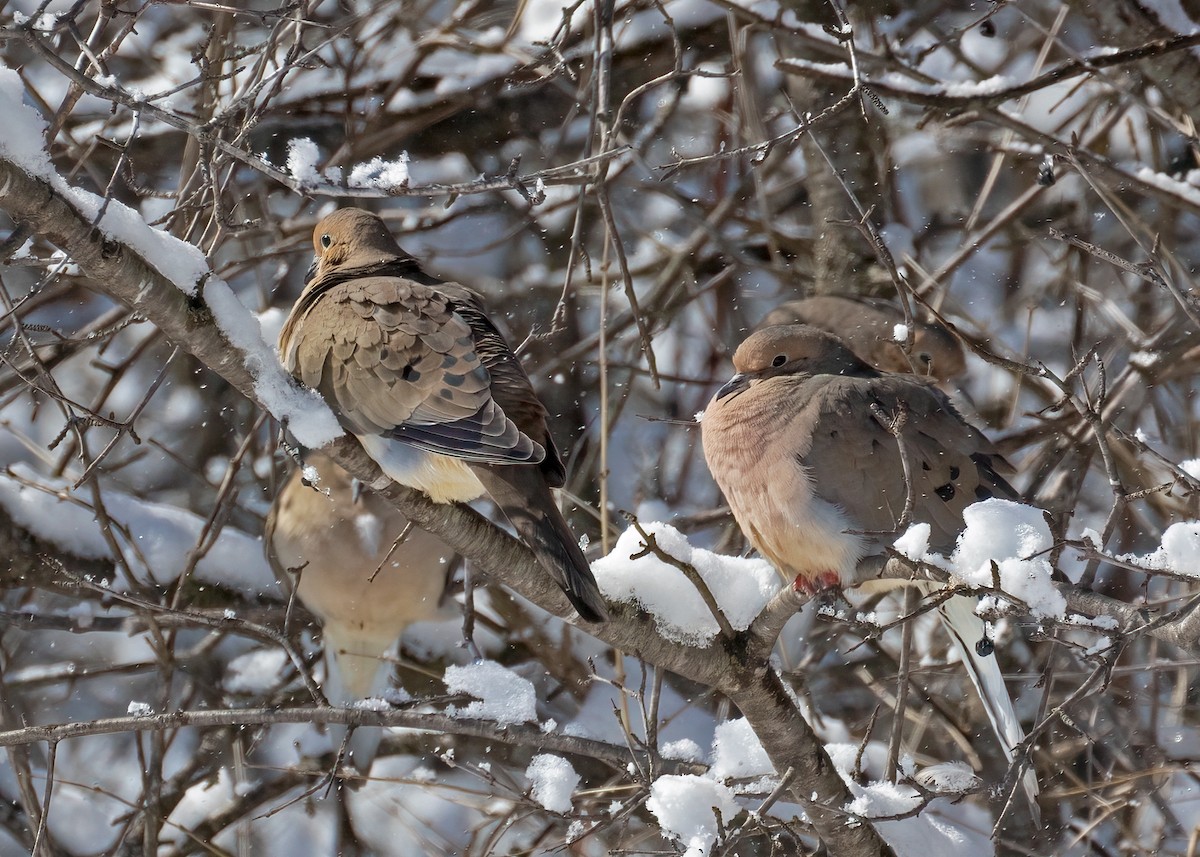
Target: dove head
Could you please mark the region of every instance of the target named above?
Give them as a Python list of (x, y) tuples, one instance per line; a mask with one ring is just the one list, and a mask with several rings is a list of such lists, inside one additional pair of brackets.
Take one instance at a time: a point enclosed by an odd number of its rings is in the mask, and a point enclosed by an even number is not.
[(734, 367), (740, 375), (762, 378), (787, 374), (822, 374), (847, 375), (876, 374), (835, 336), (812, 326), (799, 324), (767, 326), (753, 334), (740, 345), (733, 358)]
[(411, 258), (398, 245), (381, 219), (373, 213), (358, 208), (348, 208), (338, 210), (322, 219), (315, 228), (313, 238), (315, 257), (306, 282), (334, 270), (362, 268), (399, 259)]

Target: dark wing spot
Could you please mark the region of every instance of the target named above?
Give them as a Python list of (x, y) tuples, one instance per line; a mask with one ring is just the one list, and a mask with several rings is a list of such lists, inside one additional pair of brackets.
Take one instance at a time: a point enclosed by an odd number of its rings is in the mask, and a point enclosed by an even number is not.
[(956, 487), (951, 483), (947, 483), (935, 489), (935, 493), (945, 502), (950, 502), (954, 497), (956, 493)]
[(960, 469), (955, 466), (951, 466), (950, 471), (950, 476), (951, 480), (957, 480), (960, 475)]
[(403, 380), (411, 382), (418, 380), (421, 376), (421, 373), (410, 364), (405, 366), (401, 372), (401, 376)]
[(922, 461), (922, 470), (927, 472), (932, 470), (931, 465), (927, 462)]

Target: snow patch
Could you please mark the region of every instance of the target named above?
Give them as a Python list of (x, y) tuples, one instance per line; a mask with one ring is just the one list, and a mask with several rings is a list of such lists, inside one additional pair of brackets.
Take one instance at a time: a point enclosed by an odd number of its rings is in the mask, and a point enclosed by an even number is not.
[(1168, 571), (1178, 574), (1200, 577), (1200, 520), (1173, 523), (1163, 534), (1160, 548), (1153, 552), (1143, 555), (1126, 554), (1119, 557), (1120, 560), (1132, 563), (1150, 571)]
[(228, 665), (226, 674), (222, 683), (227, 692), (242, 694), (262, 694), (268, 692), (279, 683), (284, 669), (290, 662), (286, 652), (277, 648), (252, 651), (233, 659)]
[(685, 846), (685, 857), (702, 857), (709, 854), (721, 831), (723, 824), (728, 824), (739, 811), (732, 791), (727, 787), (710, 779), (692, 775), (666, 775), (659, 778), (652, 784), (646, 806), (658, 821), (664, 834)]
[[(622, 533), (610, 554), (596, 561), (592, 567), (601, 592), (610, 600), (635, 603), (653, 615), (659, 632), (675, 642), (699, 646), (707, 645), (718, 634), (719, 626), (701, 596), (682, 571), (650, 553), (645, 553), (645, 542), (634, 527)], [(694, 548), (678, 530), (664, 523), (643, 524), (643, 530), (654, 538), (663, 552), (695, 568), (712, 593), (718, 605), (735, 630), (745, 630), (781, 585), (775, 570), (764, 560), (723, 556), (704, 549)]]
[(530, 781), (533, 799), (547, 810), (561, 814), (567, 814), (572, 808), (571, 798), (581, 779), (569, 762), (561, 757), (549, 754), (540, 754), (533, 757), (525, 773), (526, 778)]
[[(20, 526), (73, 555), (88, 559), (112, 559), (108, 542), (92, 508), (89, 488), (72, 492), (70, 482), (41, 475), (28, 465), (19, 463), (0, 476), (0, 504)], [(135, 576), (161, 584), (172, 583), (187, 566), (207, 521), (187, 511), (170, 505), (148, 501), (108, 487), (102, 494), (108, 517), (117, 525), (111, 530)], [(201, 558), (193, 571), (197, 580), (256, 596), (277, 592), (277, 582), (264, 557), (261, 540), (226, 525), (212, 548)], [(54, 493), (28, 486), (26, 482), (39, 484)]]
[(719, 724), (715, 730), (713, 746), (713, 762), (707, 775), (716, 779), (761, 777), (776, 774), (775, 770), (764, 748), (746, 719), (740, 718)]
[(513, 725), (536, 721), (536, 695), (533, 685), (524, 678), (493, 661), (482, 661), (464, 666), (448, 666), (445, 672), (444, 681), (449, 692), (466, 694), (479, 699), (460, 709), (451, 706), (449, 713), (456, 718), (493, 720), (501, 725)]
[(121, 203), (68, 185), (54, 168), (45, 149), (46, 123), (37, 111), (23, 102), (24, 86), (18, 74), (0, 64), (0, 114), (5, 117), (5, 131), (0, 137), (0, 155), (35, 177), (47, 182), (88, 221), (94, 223), (106, 236), (131, 247), (145, 262), (187, 295), (196, 296), (202, 285), (204, 298), (216, 322), (230, 342), (245, 352), (245, 367), (254, 376), (256, 392), (262, 403), (277, 419), (286, 419), (297, 441), (312, 448), (323, 446), (343, 433), (335, 418), (318, 394), (298, 388), (283, 370), (273, 348), (264, 341), (258, 322), (224, 281), (212, 274), (207, 259), (197, 247), (149, 225), (139, 213)]
[(970, 587), (990, 587), (994, 585), (993, 568), (998, 572), (1000, 587), (1004, 592), (1024, 602), (1036, 617), (1062, 617), (1066, 611), (1066, 601), (1053, 585), (1048, 553), (1052, 545), (1052, 537), (1041, 510), (1008, 500), (993, 498), (969, 506), (964, 512), (966, 527), (959, 536), (951, 561), (952, 575)]

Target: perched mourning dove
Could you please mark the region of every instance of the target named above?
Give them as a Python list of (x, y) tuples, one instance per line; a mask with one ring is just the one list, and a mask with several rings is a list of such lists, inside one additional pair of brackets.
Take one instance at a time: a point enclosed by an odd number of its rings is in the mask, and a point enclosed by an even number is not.
[(786, 302), (770, 312), (757, 328), (798, 323), (814, 326), (837, 336), (859, 357), (880, 371), (911, 373), (931, 376), (942, 382), (953, 380), (965, 371), (965, 360), (962, 346), (945, 327), (937, 323), (914, 322), (914, 343), (909, 361), (895, 335), (896, 325), (904, 323), (904, 315), (899, 307), (885, 300), (828, 295)]
[[(988, 497), (1015, 499), (1015, 492), (998, 470), (1005, 465), (988, 440), (959, 416), (945, 395), (930, 382), (912, 375), (881, 373), (864, 363), (835, 336), (805, 324), (763, 327), (741, 344), (733, 358), (736, 374), (713, 396), (701, 420), (703, 448), (708, 465), (749, 542), (798, 588), (812, 593), (823, 587), (859, 585), (855, 570), (861, 558), (882, 552), (913, 521), (931, 525), (930, 547), (948, 554), (964, 526), (963, 509)], [(995, 658), (975, 651), (985, 632), (970, 597), (949, 598), (941, 611), (1010, 761), (1024, 736)], [(1030, 771), (1023, 784), (1036, 814), (1037, 780)], [(903, 520), (908, 505), (911, 521)]]
[(285, 367), (304, 384), (318, 390), (389, 478), (427, 493), (436, 502), (468, 502), (488, 493), (586, 621), (604, 621), (607, 613), (588, 563), (556, 505), (550, 488), (562, 486), (566, 472), (546, 425), (546, 413), (518, 359), (484, 312), (481, 297), (466, 287), (429, 276), (398, 246), (379, 217), (353, 207), (330, 214), (317, 225), (314, 235), (315, 258), (309, 280), (281, 330), (279, 347)]
[[(398, 647), (401, 634), (410, 623), (444, 618), (439, 608), (453, 551), (437, 538), (420, 529), (410, 528), (399, 545), (394, 544), (404, 531), (408, 521), (391, 504), (370, 491), (359, 491), (351, 477), (324, 455), (311, 452), (306, 464), (317, 472), (316, 486), (305, 484), (303, 470), (295, 470), (279, 492), (267, 518), (263, 541), (277, 576), (321, 622), (326, 665), (323, 691), (331, 704), (344, 706), (382, 695), (390, 685), (391, 664), (388, 658)], [(350, 740), (349, 759), (362, 773), (367, 773), (383, 734), (380, 728), (358, 728)], [(344, 735), (345, 727), (333, 727), (334, 736)]]

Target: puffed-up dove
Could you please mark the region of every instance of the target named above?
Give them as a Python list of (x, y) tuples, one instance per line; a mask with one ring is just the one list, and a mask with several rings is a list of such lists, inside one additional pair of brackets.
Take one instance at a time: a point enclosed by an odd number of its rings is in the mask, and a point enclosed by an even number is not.
[[(733, 357), (736, 374), (715, 394), (702, 415), (701, 428), (705, 460), (748, 541), (796, 588), (811, 593), (825, 587), (859, 585), (855, 569), (863, 557), (881, 553), (914, 521), (931, 526), (930, 548), (949, 554), (964, 526), (963, 511), (971, 504), (990, 497), (1015, 499), (1016, 494), (1000, 472), (1006, 465), (986, 437), (963, 420), (933, 382), (908, 374), (882, 373), (863, 362), (835, 336), (805, 324), (761, 328), (742, 343)], [(995, 657), (980, 655), (974, 645), (984, 637), (983, 621), (974, 613), (974, 598), (954, 596), (939, 611), (958, 646), (1009, 760), (1024, 736)], [(1030, 770), (1023, 784), (1036, 813), (1036, 779)]]
[(948, 382), (965, 372), (965, 359), (962, 346), (944, 326), (936, 322), (914, 321), (911, 360), (905, 354), (896, 336), (896, 326), (904, 323), (904, 315), (899, 306), (886, 300), (834, 295), (822, 295), (785, 302), (772, 310), (757, 328), (798, 323), (814, 326), (837, 336), (857, 355), (880, 371), (908, 373), (931, 376), (941, 382)]
[[(267, 555), (284, 587), (321, 621), (325, 661), (324, 693), (330, 704), (343, 706), (382, 696), (390, 686), (391, 656), (398, 647), (402, 633), (411, 623), (447, 618), (441, 604), (453, 551), (439, 539), (415, 527), (406, 529), (407, 519), (383, 498), (363, 488), (325, 455), (310, 452), (305, 469), (295, 469), (278, 493), (269, 512), (263, 537)], [(381, 728), (362, 727), (355, 730), (349, 744), (349, 761), (363, 773), (368, 772), (382, 737)], [(315, 472), (315, 486), (304, 483), (304, 471)], [(334, 726), (331, 731), (340, 740), (346, 728)]]
[(429, 276), (397, 244), (380, 218), (358, 208), (339, 209), (319, 222), (314, 233), (315, 258), (309, 280), (280, 331), (279, 348), (284, 365), (298, 380), (319, 392), (389, 478), (427, 493), (435, 502), (468, 502), (488, 493), (585, 621), (605, 620), (606, 608), (584, 554), (557, 506), (550, 488), (563, 486), (566, 471), (546, 425), (547, 414), (514, 352), (485, 313), (482, 298), (468, 287)]

